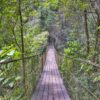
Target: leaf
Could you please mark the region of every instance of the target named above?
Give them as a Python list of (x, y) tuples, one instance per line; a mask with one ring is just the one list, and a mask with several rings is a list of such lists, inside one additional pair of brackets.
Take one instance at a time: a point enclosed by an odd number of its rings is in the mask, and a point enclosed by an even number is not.
[(17, 81), (21, 79), (21, 76), (18, 76), (14, 79)]
[(4, 78), (0, 78), (0, 83), (3, 79), (4, 81)]
[(0, 56), (2, 54), (3, 50), (0, 50)]
[(98, 26), (97, 29), (100, 29), (100, 26)]
[(15, 51), (16, 50), (13, 50), (8, 53), (6, 54), (9, 56), (10, 56), (14, 55)]
[(4, 80), (3, 85), (6, 85), (9, 81), (9, 79), (5, 79), (7, 80)]
[(97, 82), (100, 81), (100, 76), (98, 76), (94, 78), (93, 82)]
[(12, 82), (8, 84), (10, 85), (8, 86), (13, 87), (14, 86), (14, 82)]

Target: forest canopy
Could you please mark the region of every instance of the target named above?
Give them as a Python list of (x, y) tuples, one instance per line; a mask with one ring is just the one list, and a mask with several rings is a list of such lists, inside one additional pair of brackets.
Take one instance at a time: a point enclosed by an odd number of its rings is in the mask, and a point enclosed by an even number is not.
[(0, 100), (27, 100), (31, 98), (32, 93), (35, 88), (40, 75), (43, 68), (44, 61), (43, 61), (47, 46), (48, 46), (48, 37), (54, 38), (53, 44), (57, 52), (58, 58), (58, 66), (65, 85), (69, 92), (70, 96), (72, 100), (99, 100), (100, 96), (100, 39), (100, 0), (1, 0), (0, 3)]

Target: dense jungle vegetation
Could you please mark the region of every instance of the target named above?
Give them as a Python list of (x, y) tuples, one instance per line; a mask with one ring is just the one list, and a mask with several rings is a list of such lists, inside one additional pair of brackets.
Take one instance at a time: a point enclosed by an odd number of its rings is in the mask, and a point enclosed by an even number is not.
[(69, 92), (70, 96), (72, 100), (100, 100), (100, 0), (0, 0), (0, 100), (29, 100), (36, 86), (38, 80), (42, 71), (45, 59), (45, 54), (46, 48), (48, 44), (48, 36), (55, 40), (54, 45), (57, 52), (57, 62), (59, 66), (59, 69), (65, 85)]

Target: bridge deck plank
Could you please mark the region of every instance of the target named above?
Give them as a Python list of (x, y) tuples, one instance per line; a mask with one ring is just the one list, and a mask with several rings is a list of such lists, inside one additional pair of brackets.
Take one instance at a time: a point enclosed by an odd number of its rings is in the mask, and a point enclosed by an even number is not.
[(55, 51), (53, 47), (51, 46), (47, 48), (49, 49), (48, 50), (45, 64), (43, 69), (43, 73), (42, 71), (41, 77), (38, 83), (36, 90), (33, 95), (31, 99), (32, 100), (71, 100), (66, 89), (64, 85), (58, 69), (58, 67), (56, 63), (55, 56)]

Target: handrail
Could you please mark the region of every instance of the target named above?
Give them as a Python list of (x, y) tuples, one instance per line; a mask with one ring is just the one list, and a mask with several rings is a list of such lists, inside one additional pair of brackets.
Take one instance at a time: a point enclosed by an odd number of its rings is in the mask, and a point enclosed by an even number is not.
[(94, 66), (100, 68), (100, 65), (92, 62), (90, 60), (86, 60), (79, 58), (80, 59), (76, 59), (76, 60), (89, 64)]
[(74, 78), (85, 90), (95, 98), (95, 100), (99, 100), (97, 96), (91, 92), (88, 88), (86, 88), (76, 76), (71, 73), (71, 76), (74, 77)]
[[(6, 64), (18, 61), (22, 60), (22, 58), (17, 58), (19, 59), (14, 59), (5, 61), (1, 61), (0, 64), (0, 65), (5, 64)], [(25, 59), (29, 59), (33, 57), (41, 55), (43, 53), (35, 55), (34, 55), (23, 58)]]
[[(0, 65), (4, 64), (8, 64), (9, 63), (19, 61), (23, 59), (21, 58), (17, 58), (19, 59), (10, 59), (9, 61), (9, 59), (5, 61), (0, 61)], [(36, 56), (42, 55), (44, 53), (45, 47), (44, 50), (38, 54), (32, 55), (33, 56), (24, 57), (24, 59), (29, 59)]]
[[(96, 63), (89, 61), (91, 60), (86, 60), (79, 58), (78, 59), (73, 57), (66, 56), (67, 58), (72, 59), (83, 62), (96, 67), (100, 68), (100, 64), (96, 64)], [(64, 56), (63, 54), (58, 53), (59, 55)]]

